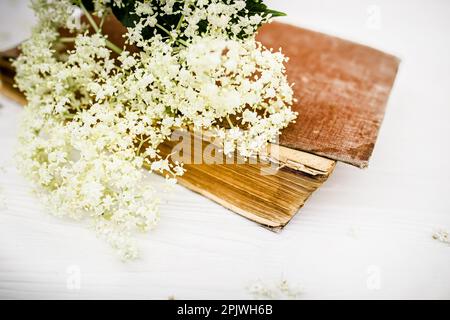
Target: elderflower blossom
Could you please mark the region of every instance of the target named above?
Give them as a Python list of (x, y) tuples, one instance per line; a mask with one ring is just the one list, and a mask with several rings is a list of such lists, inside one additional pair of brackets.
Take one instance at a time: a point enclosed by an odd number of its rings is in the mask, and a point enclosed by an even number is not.
[[(171, 1), (159, 0), (136, 2), (134, 9), (139, 19), (125, 34), (127, 44), (140, 50), (113, 52), (107, 36), (91, 30), (86, 25), (74, 30), (71, 18), (76, 8), (69, 0), (33, 0), (33, 7), (39, 20), (30, 39), (21, 46), (22, 53), (14, 64), (17, 71), (16, 83), (28, 100), (19, 138), (18, 164), (21, 170), (37, 187), (37, 192), (55, 215), (90, 220), (98, 235), (106, 240), (125, 259), (137, 258), (138, 250), (133, 235), (137, 231), (145, 231), (154, 227), (159, 219), (157, 192), (146, 178), (148, 172), (156, 172), (166, 176), (169, 185), (184, 173), (183, 163), (171, 162), (170, 156), (163, 156), (158, 148), (178, 128), (192, 128), (206, 130), (222, 140), (225, 155), (237, 151), (244, 157), (255, 156), (297, 116), (290, 108), (293, 100), (293, 91), (286, 78), (284, 63), (286, 59), (281, 53), (268, 50), (255, 40), (254, 33), (258, 26), (269, 19), (264, 16), (239, 16), (238, 12), (245, 7), (245, 1), (194, 0), (190, 1)], [(183, 14), (175, 30), (164, 30), (167, 34), (156, 32), (149, 38), (144, 38), (146, 28), (155, 27), (158, 14)], [(94, 14), (100, 17), (111, 13), (108, 6), (123, 7), (125, 2), (114, 0), (96, 0)], [(67, 28), (74, 34), (72, 49), (61, 50), (60, 28)], [(199, 31), (200, 21), (207, 21), (207, 27)]]

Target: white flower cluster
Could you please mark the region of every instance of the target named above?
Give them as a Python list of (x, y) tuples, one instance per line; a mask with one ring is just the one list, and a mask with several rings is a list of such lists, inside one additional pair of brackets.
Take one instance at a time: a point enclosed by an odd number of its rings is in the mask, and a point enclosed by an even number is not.
[(450, 239), (449, 232), (445, 230), (441, 229), (435, 231), (432, 236), (433, 239), (439, 241), (443, 243), (448, 244), (450, 245)]
[[(170, 37), (172, 41), (188, 40), (206, 34), (221, 38), (225, 36), (233, 38), (242, 38), (253, 36), (260, 25), (270, 20), (270, 16), (251, 13), (246, 7), (248, 3), (244, 0), (149, 0), (135, 3), (135, 14), (141, 18), (130, 29), (128, 38), (140, 46), (145, 46), (145, 28), (153, 28), (164, 33)], [(173, 17), (175, 16), (180, 17), (176, 27), (171, 30), (157, 23), (161, 17)], [(251, 0), (256, 2), (261, 0)], [(243, 16), (242, 12), (247, 12)]]
[[(227, 1), (210, 0), (184, 1), (183, 14), (176, 30), (167, 30), (167, 35), (156, 34), (147, 40), (142, 37), (143, 29), (152, 24), (155, 1), (136, 2), (136, 13), (142, 17), (135, 27), (129, 28), (126, 36), (129, 44), (139, 47), (138, 52), (130, 52), (112, 45), (88, 12), (84, 11), (95, 32), (82, 25), (77, 31), (69, 20), (76, 7), (68, 0), (34, 0), (33, 4), (40, 21), (29, 40), (22, 45), (22, 53), (15, 63), (17, 84), (27, 97), (28, 102), (20, 136), (19, 167), (38, 187), (39, 193), (55, 214), (81, 219), (88, 218), (94, 222), (95, 228), (126, 260), (137, 257), (137, 249), (132, 236), (134, 231), (151, 229), (158, 222), (158, 200), (152, 187), (145, 178), (148, 171), (161, 173), (171, 182), (184, 173), (183, 165), (159, 154), (158, 147), (178, 128), (195, 128), (209, 131), (222, 140), (225, 154), (229, 154), (237, 150), (245, 157), (254, 156), (280, 133), (297, 115), (289, 109), (293, 99), (292, 89), (285, 76), (284, 55), (264, 49), (252, 36), (241, 39), (230, 35), (230, 30), (236, 34), (245, 29), (251, 36), (264, 17), (239, 18), (237, 25), (230, 25), (230, 18), (245, 5), (245, 1), (233, 1), (231, 6)], [(176, 1), (160, 0), (158, 9), (170, 13)], [(95, 2), (96, 13), (111, 14), (106, 6), (110, 1)], [(70, 28), (74, 34), (73, 39), (61, 38), (59, 28)], [(198, 33), (198, 22), (207, 18), (210, 24), (205, 33)], [(60, 50), (69, 41), (73, 42), (73, 50)]]

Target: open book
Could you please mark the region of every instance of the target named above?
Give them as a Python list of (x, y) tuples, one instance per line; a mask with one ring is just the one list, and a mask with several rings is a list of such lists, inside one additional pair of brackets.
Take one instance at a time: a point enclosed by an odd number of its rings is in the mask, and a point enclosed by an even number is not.
[[(294, 90), (298, 101), (292, 108), (299, 113), (298, 120), (283, 131), (278, 145), (269, 145), (266, 156), (267, 162), (236, 164), (194, 164), (185, 164), (187, 171), (184, 176), (178, 179), (180, 184), (204, 196), (245, 217), (273, 230), (281, 230), (294, 216), (314, 191), (324, 183), (333, 171), (336, 161), (342, 161), (362, 168), (368, 165), (384, 115), (387, 102), (398, 70), (399, 60), (395, 57), (368, 47), (323, 34), (281, 23), (272, 23), (261, 28), (257, 38), (267, 47), (276, 50), (282, 48), (283, 53), (290, 58), (287, 67), (288, 81), (295, 83)], [(25, 105), (26, 100), (13, 86), (14, 71), (9, 60), (19, 54), (16, 48), (0, 54), (1, 87), (0, 92)], [(169, 141), (160, 146), (163, 153), (169, 154), (176, 142)], [(193, 137), (192, 143), (199, 138)], [(273, 163), (278, 166), (274, 171)]]

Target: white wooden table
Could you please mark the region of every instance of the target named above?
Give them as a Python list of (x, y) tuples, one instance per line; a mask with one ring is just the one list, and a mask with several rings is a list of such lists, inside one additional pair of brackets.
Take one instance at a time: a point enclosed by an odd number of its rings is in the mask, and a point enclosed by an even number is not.
[[(330, 180), (315, 194), (302, 211), (281, 234), (274, 234), (181, 187), (168, 194), (161, 208), (162, 220), (158, 228), (141, 239), (142, 256), (140, 260), (125, 264), (119, 261), (107, 245), (79, 223), (59, 219), (47, 214), (30, 192), (30, 186), (14, 169), (13, 156), (21, 107), (5, 99), (0, 98), (0, 167), (0, 197), (4, 203), (0, 212), (0, 298), (121, 298), (166, 299), (171, 296), (177, 299), (190, 298), (253, 298), (246, 288), (260, 278), (264, 286), (272, 287), (285, 278), (291, 286), (301, 285), (303, 292), (298, 298), (450, 298), (450, 246), (432, 239), (434, 229), (450, 230), (449, 160), (450, 156), (450, 38), (449, 1), (359, 1), (329, 1), (269, 1), (272, 6), (290, 13), (284, 20), (370, 45), (395, 54), (402, 58), (402, 65), (370, 167), (364, 171), (345, 165), (339, 165)], [(2, 0), (0, 4), (0, 49), (5, 49), (26, 37), (33, 22), (32, 15), (22, 1)], [(155, 184), (162, 183), (155, 177)]]

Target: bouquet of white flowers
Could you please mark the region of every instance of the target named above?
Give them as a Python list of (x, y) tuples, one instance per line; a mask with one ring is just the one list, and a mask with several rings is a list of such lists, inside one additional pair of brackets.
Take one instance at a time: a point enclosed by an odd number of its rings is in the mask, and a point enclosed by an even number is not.
[[(219, 138), (226, 156), (237, 152), (244, 157), (252, 157), (264, 150), (297, 115), (291, 110), (293, 91), (285, 76), (284, 54), (266, 49), (254, 39), (259, 26), (281, 13), (269, 9), (259, 0), (32, 0), (32, 6), (39, 18), (31, 38), (21, 45), (21, 56), (13, 63), (17, 71), (16, 83), (28, 100), (20, 136), (19, 164), (22, 171), (36, 185), (38, 193), (55, 214), (91, 220), (97, 232), (109, 242), (125, 260), (135, 258), (139, 252), (132, 235), (136, 230), (148, 230), (158, 222), (158, 199), (154, 189), (145, 178), (147, 172), (160, 172), (171, 183), (184, 172), (183, 164), (161, 155), (158, 146), (176, 130), (190, 128), (206, 131), (211, 135)], [(124, 47), (114, 43), (102, 32), (107, 15), (113, 15), (127, 28)], [(76, 23), (76, 17), (82, 15), (87, 23)], [(68, 30), (71, 37), (61, 36), (61, 29)]]

